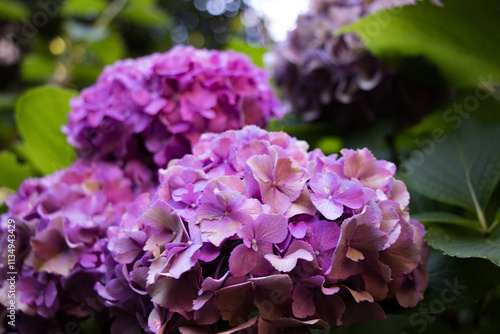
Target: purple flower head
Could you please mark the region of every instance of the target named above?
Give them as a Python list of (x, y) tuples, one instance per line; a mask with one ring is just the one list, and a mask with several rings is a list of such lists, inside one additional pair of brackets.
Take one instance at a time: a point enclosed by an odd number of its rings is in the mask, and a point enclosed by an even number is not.
[(79, 156), (86, 160), (120, 161), (126, 166), (144, 164), (153, 171), (166, 167), (169, 161), (189, 153), (201, 134), (208, 131), (218, 133), (230, 129), (238, 129), (251, 123), (263, 127), (270, 118), (283, 116), (283, 110), (269, 85), (266, 73), (252, 64), (248, 57), (231, 51), (198, 50), (192, 47), (177, 46), (165, 53), (119, 61), (105, 69), (94, 85), (83, 90), (81, 94), (70, 102), (72, 108), (67, 125), (63, 129), (72, 145), (77, 148)]
[[(153, 332), (216, 333), (219, 321), (228, 321), (231, 328), (227, 333), (245, 330), (257, 333), (281, 329), (288, 332), (350, 324), (360, 321), (383, 319), (385, 315), (378, 302), (392, 298), (404, 307), (416, 306), (427, 284), (425, 267), (428, 257), (422, 225), (410, 219), (408, 194), (403, 182), (394, 179), (395, 168), (392, 163), (378, 160), (367, 150), (341, 150), (342, 155), (325, 156), (318, 150), (308, 153), (307, 144), (285, 134), (268, 132), (254, 126), (248, 126), (242, 129), (202, 135), (192, 154), (170, 162), (168, 167), (160, 171), (160, 183), (154, 196), (142, 195), (127, 207), (119, 226), (110, 227), (108, 248), (111, 256), (109, 266), (115, 274), (106, 284), (99, 287), (100, 294), (109, 301), (117, 321), (123, 320), (124, 309), (131, 307), (133, 314)], [(128, 287), (121, 293), (109, 293), (119, 281)], [(135, 311), (141, 305), (143, 312)]]
[[(62, 316), (74, 315), (85, 317), (90, 315), (81, 308), (83, 295), (92, 298), (97, 297), (93, 287), (96, 282), (104, 282), (106, 278), (106, 258), (108, 254), (106, 235), (108, 228), (118, 225), (128, 203), (133, 200), (135, 190), (131, 182), (118, 167), (105, 163), (86, 163), (79, 161), (72, 166), (41, 178), (31, 178), (22, 183), (17, 193), (10, 196), (7, 200), (8, 212), (2, 216), (0, 230), (0, 244), (6, 245), (8, 238), (7, 219), (15, 221), (18, 252), (16, 262), (19, 281), (20, 309), (31, 317), (37, 315), (57, 322), (57, 317)], [(4, 253), (0, 270), (2, 278), (10, 269), (7, 264), (7, 253)], [(29, 317), (23, 317), (27, 322), (31, 321)]]

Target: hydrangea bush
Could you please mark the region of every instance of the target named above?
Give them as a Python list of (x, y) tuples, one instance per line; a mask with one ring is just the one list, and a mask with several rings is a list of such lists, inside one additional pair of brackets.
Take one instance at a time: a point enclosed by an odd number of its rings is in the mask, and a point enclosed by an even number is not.
[(273, 78), (286, 101), (295, 109), (303, 121), (325, 120), (338, 129), (352, 130), (352, 126), (361, 126), (371, 123), (384, 113), (395, 114), (404, 114), (399, 120), (398, 127), (415, 123), (424, 115), (441, 99), (444, 93), (436, 89), (431, 89), (405, 79), (398, 75), (395, 70), (385, 65), (368, 51), (358, 36), (352, 33), (338, 34), (340, 29), (364, 16), (378, 11), (396, 6), (414, 4), (416, 0), (384, 1), (317, 0), (312, 2), (310, 11), (298, 17), (296, 28), (289, 33), (287, 40), (277, 45), (274, 51), (268, 55), (268, 62)]
[(423, 238), (425, 231), (420, 223), (409, 218), (409, 195), (403, 182), (394, 178), (395, 164), (375, 158), (367, 149), (341, 151), (342, 155), (325, 156), (319, 149), (308, 153), (308, 145), (283, 133), (267, 132), (254, 126), (247, 126), (241, 130), (202, 135), (192, 154), (171, 162), (167, 168), (160, 171), (160, 185), (154, 195), (144, 194), (130, 205), (120, 224), (109, 229), (109, 249), (115, 261), (108, 270), (115, 275), (107, 284), (97, 284), (97, 289), (117, 319), (112, 327), (115, 334), (128, 327), (158, 333), (219, 333), (274, 333), (277, 329), (309, 332), (309, 329), (351, 324), (359, 321), (383, 319), (385, 314), (378, 302), (393, 298), (403, 307), (414, 307), (421, 299), (428, 282), (425, 265), (430, 254)]
[(15, 222), (15, 257), (16, 267), (12, 268), (9, 264), (7, 251), (2, 252), (0, 270), (2, 289), (0, 304), (7, 306), (7, 272), (16, 272), (17, 304), (19, 321), (18, 326), (20, 333), (46, 333), (59, 330), (59, 325), (65, 323), (73, 316), (84, 318), (103, 310), (103, 305), (99, 304), (94, 288), (95, 282), (108, 282), (106, 260), (109, 255), (106, 236), (108, 228), (118, 224), (127, 204), (133, 201), (139, 189), (135, 189), (132, 181), (124, 177), (123, 171), (116, 166), (106, 163), (97, 163), (87, 164), (80, 161), (74, 165), (41, 178), (26, 179), (21, 185), (17, 193), (7, 198), (8, 213), (1, 216), (0, 245), (3, 250), (11, 249), (9, 245), (8, 220), (12, 218)]
[(71, 100), (71, 109), (68, 124), (64, 129), (69, 141), (77, 150), (80, 157), (87, 160), (108, 161), (117, 161), (128, 169), (136, 169), (141, 165), (147, 165), (155, 174), (158, 167), (165, 167), (168, 161), (190, 152), (192, 146), (203, 132), (220, 132), (230, 129), (237, 129), (250, 124), (264, 126), (269, 118), (282, 116), (283, 110), (269, 85), (266, 72), (254, 66), (247, 56), (230, 51), (219, 51), (199, 50), (192, 47), (177, 46), (165, 53), (120, 61), (104, 69), (96, 84), (83, 90), (79, 96)]

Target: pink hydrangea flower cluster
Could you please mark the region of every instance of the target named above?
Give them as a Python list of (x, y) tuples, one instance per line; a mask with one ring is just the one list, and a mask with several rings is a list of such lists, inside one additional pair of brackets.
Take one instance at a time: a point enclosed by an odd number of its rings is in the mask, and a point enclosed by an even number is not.
[(341, 151), (342, 156), (326, 156), (319, 150), (308, 152), (308, 145), (283, 133), (267, 132), (251, 125), (241, 130), (202, 135), (192, 154), (170, 162), (168, 168), (160, 171), (160, 184), (154, 196), (142, 195), (129, 207), (119, 226), (110, 228), (108, 247), (116, 262), (114, 278), (106, 284), (98, 284), (97, 288), (117, 317), (114, 327), (118, 334), (121, 326), (159, 333), (211, 333), (220, 332), (273, 333), (279, 329), (296, 333), (316, 328), (351, 324), (359, 321), (382, 319), (386, 317), (378, 302), (393, 298), (403, 307), (414, 307), (421, 299), (428, 282), (425, 265), (430, 254), (423, 238), (425, 231), (420, 223), (409, 218), (409, 195), (403, 182), (394, 179), (395, 165), (375, 158), (367, 149)]
[[(1, 256), (0, 270), (2, 297), (0, 301), (1, 307), (5, 311), (7, 292), (2, 290), (9, 288), (6, 280), (10, 272), (16, 272), (17, 301), (16, 309), (23, 311), (18, 313), (18, 330), (23, 333), (59, 332), (58, 319), (63, 325), (68, 315), (84, 318), (103, 310), (103, 305), (99, 304), (94, 288), (95, 282), (108, 282), (106, 260), (109, 255), (106, 236), (108, 228), (118, 224), (127, 204), (133, 201), (135, 197), (133, 184), (118, 167), (107, 163), (95, 163), (89, 164), (78, 162), (72, 166), (41, 178), (28, 179), (23, 182), (17, 192), (7, 199), (8, 213), (1, 216), (0, 234)], [(15, 233), (15, 248), (8, 247), (12, 228)], [(15, 249), (15, 269), (9, 258), (9, 249)], [(15, 221), (13, 226), (9, 221)]]
[(166, 53), (119, 61), (105, 68), (95, 85), (85, 88), (80, 95), (70, 101), (71, 109), (68, 125), (62, 130), (68, 135), (68, 140), (77, 150), (81, 158), (102, 161), (118, 161), (132, 168), (140, 162), (147, 165), (156, 173), (157, 167), (165, 167), (169, 160), (181, 157), (191, 151), (191, 147), (203, 132), (222, 132), (228, 129), (237, 129), (251, 124), (263, 127), (271, 117), (281, 117), (284, 111), (269, 85), (266, 72), (254, 66), (248, 56), (230, 51), (219, 51), (199, 50), (192, 47), (176, 46)]

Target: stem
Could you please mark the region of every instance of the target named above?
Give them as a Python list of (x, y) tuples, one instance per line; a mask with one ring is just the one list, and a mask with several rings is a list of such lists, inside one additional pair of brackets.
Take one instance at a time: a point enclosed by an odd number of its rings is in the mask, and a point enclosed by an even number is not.
[(490, 234), (500, 225), (500, 220), (496, 220), (488, 229), (487, 233)]
[(477, 216), (483, 233), (488, 233), (488, 228), (484, 214), (480, 206), (473, 186), (471, 181), (469, 169), (466, 163), (464, 155), (462, 150), (460, 150), (460, 154), (463, 166), (465, 171), (466, 181), (468, 187), (475, 207)]
[(124, 7), (126, 4), (128, 0), (114, 0), (105, 10), (94, 23), (93, 26), (96, 28), (103, 28), (107, 26), (120, 12)]
[(227, 254), (222, 254), (224, 255), (222, 256), (216, 269), (216, 271), (214, 275), (214, 278), (217, 279), (219, 278), (219, 276), (222, 264), (224, 262), (226, 255)]

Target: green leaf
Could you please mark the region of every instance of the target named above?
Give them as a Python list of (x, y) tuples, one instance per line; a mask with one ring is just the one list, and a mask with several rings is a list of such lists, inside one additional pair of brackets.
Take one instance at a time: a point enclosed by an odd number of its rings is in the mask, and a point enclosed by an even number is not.
[(124, 58), (126, 55), (125, 45), (121, 35), (117, 33), (113, 33), (107, 38), (101, 41), (95, 42), (90, 45), (89, 49), (95, 54), (102, 64), (111, 64), (120, 59)]
[(66, 137), (60, 130), (62, 125), (66, 123), (67, 118), (67, 114), (70, 109), (68, 101), (72, 97), (76, 96), (77, 92), (70, 90), (52, 86), (43, 86), (31, 90), (20, 97), (17, 104), (15, 116), (20, 132), (26, 143), (26, 149), (27, 157), (41, 173), (46, 174), (56, 171), (58, 169), (68, 166), (75, 160), (75, 151), (66, 141)]
[(484, 297), (487, 292), (500, 282), (500, 268), (483, 259), (476, 259), (472, 258), (466, 259), (457, 258), (446, 256), (437, 251), (432, 251), (431, 256), (427, 264), (427, 269), (429, 273), (429, 286), (424, 296), (423, 304), (430, 304), (435, 300), (441, 300), (447, 308), (462, 306), (473, 303)]
[(476, 230), (480, 232), (481, 228), (479, 222), (474, 220), (469, 220), (457, 215), (447, 212), (423, 212), (425, 213), (412, 214), (411, 218), (421, 222), (422, 223), (427, 226), (431, 226), (432, 223), (438, 223), (449, 224), (467, 227)]
[(21, 65), (21, 77), (23, 81), (30, 82), (40, 82), (48, 80), (53, 74), (55, 70), (55, 63), (51, 59), (41, 55), (32, 53), (23, 57)]
[(4, 187), (16, 190), (21, 182), (25, 179), (29, 177), (34, 176), (34, 172), (30, 166), (18, 164), (16, 157), (13, 153), (5, 151), (0, 152), (0, 165), (2, 169), (2, 173), (0, 175), (0, 187)]
[(3, 18), (9, 20), (23, 21), (29, 19), (30, 11), (28, 7), (19, 1), (7, 0), (2, 0), (0, 3), (0, 18)]
[(118, 17), (128, 20), (140, 26), (150, 27), (159, 26), (167, 26), (170, 22), (170, 17), (163, 9), (156, 5), (156, 1), (152, 0), (130, 0), (127, 4), (123, 11), (118, 14)]
[(490, 79), (495, 82), (500, 81), (500, 23), (500, 2), (488, 0), (443, 0), (444, 7), (437, 6), (428, 1), (419, 1), (416, 6), (405, 6), (401, 9), (391, 9), (368, 16), (343, 29), (343, 32), (352, 31), (360, 35), (367, 46), (375, 55), (394, 63), (403, 57), (414, 56), (424, 56), (432, 63), (437, 66), (441, 73), (450, 84), (461, 87), (474, 86), (484, 79)]
[(225, 47), (226, 50), (231, 50), (239, 52), (244, 53), (250, 57), (255, 65), (260, 67), (264, 67), (263, 59), (264, 55), (267, 51), (267, 49), (263, 47), (255, 47), (250, 45), (241, 39), (239, 38), (233, 37)]
[(489, 124), (470, 118), (462, 124), (458, 130), (441, 138), (441, 144), (430, 140), (426, 143), (422, 143), (422, 150), (413, 152), (409, 159), (402, 164), (402, 175), (411, 188), (435, 200), (459, 206), (476, 213), (475, 198), (480, 207), (484, 209), (492, 193), (500, 179), (500, 128), (500, 124)]
[(61, 15), (67, 17), (74, 17), (90, 19), (94, 18), (100, 15), (104, 10), (107, 6), (107, 2), (104, 0), (68, 0), (63, 3), (61, 10)]
[(470, 229), (459, 226), (449, 226), (433, 225), (428, 228), (425, 238), (429, 244), (433, 248), (441, 250), (451, 256), (462, 258), (474, 257), (487, 259), (500, 267), (500, 229), (496, 229), (487, 239), (482, 233)]

